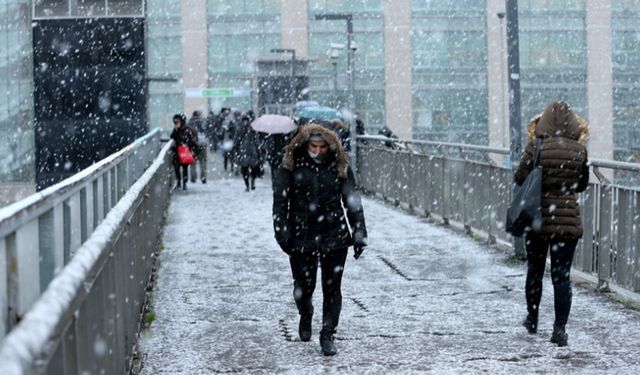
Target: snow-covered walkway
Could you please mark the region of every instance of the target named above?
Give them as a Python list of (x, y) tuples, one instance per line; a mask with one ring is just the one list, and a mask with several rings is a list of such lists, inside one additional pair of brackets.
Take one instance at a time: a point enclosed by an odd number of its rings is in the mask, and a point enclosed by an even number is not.
[[(361, 259), (348, 258), (343, 285), (343, 309), (336, 342), (339, 352), (336, 357), (322, 357), (318, 343), (319, 313), (314, 316), (314, 334), (311, 342), (301, 342), (297, 336), (298, 317), (293, 301), (288, 259), (278, 248), (273, 238), (271, 218), (271, 192), (268, 176), (258, 182), (257, 191), (246, 193), (239, 177), (210, 178), (208, 185), (192, 184), (186, 192), (178, 191), (172, 196), (153, 305), (157, 319), (143, 336), (143, 374), (278, 373), (345, 373), (522, 374), (527, 373), (590, 374), (640, 374), (640, 313), (581, 289), (574, 287), (574, 303), (568, 327), (569, 347), (560, 349), (548, 342), (553, 322), (552, 285), (546, 274), (539, 334), (530, 336), (520, 324), (526, 310), (523, 292), (525, 269), (523, 265), (511, 265), (505, 255), (475, 242), (451, 230), (432, 224), (374, 200), (364, 199), (365, 211), (371, 243)], [(321, 289), (318, 284), (314, 298), (317, 311), (321, 311)], [(219, 164), (218, 158), (209, 162)]]

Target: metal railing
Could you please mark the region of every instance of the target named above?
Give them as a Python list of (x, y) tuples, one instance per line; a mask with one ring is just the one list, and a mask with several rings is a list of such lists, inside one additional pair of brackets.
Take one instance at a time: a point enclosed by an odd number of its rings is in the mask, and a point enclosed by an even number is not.
[(18, 323), (54, 277), (68, 262), (93, 231), (156, 157), (161, 147), (159, 130), (155, 130), (116, 153), (57, 184), (0, 210), (0, 339)]
[[(444, 223), (457, 225), (469, 232), (485, 237), (490, 242), (511, 243), (511, 236), (504, 231), (504, 223), (512, 192), (512, 171), (498, 164), (496, 160), (510, 154), (508, 149), (462, 144), (402, 140), (376, 136), (358, 136), (358, 175), (360, 187), (397, 203), (404, 203), (412, 209), (440, 218)], [(574, 268), (594, 277), (600, 287), (608, 287), (610, 282), (632, 292), (640, 292), (640, 189), (634, 189), (613, 184), (605, 177), (601, 170), (640, 172), (640, 165), (636, 164), (591, 159), (590, 164), (599, 181), (590, 183), (586, 191), (579, 195), (584, 231), (584, 235), (578, 246), (574, 260)]]
[[(146, 290), (149, 282), (172, 186), (172, 156), (169, 143), (165, 145), (147, 170), (121, 197), (76, 253), (56, 276), (18, 325), (0, 342), (0, 373), (9, 375), (30, 373), (63, 374), (116, 374), (128, 371), (140, 326), (142, 309), (146, 299)], [(113, 176), (117, 185), (117, 173), (107, 172), (108, 180)], [(111, 161), (118, 164), (118, 157)], [(119, 189), (115, 188), (114, 197)]]

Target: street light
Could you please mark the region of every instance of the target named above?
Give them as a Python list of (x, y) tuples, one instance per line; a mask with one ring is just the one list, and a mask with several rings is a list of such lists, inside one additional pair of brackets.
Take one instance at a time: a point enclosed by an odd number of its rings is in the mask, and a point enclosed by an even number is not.
[(349, 96), (348, 101), (351, 114), (349, 121), (350, 125), (349, 127), (351, 139), (351, 154), (352, 168), (355, 175), (357, 176), (357, 172), (356, 157), (357, 157), (356, 148), (357, 143), (356, 140), (355, 124), (353, 118), (355, 111), (354, 78), (353, 63), (354, 57), (353, 55), (355, 51), (353, 41), (353, 16), (349, 13), (321, 13), (314, 16), (314, 20), (342, 20), (346, 21), (347, 27), (347, 68), (349, 87)]
[(338, 101), (338, 80), (337, 75), (338, 77), (337, 67), (338, 59), (340, 55), (340, 51), (345, 48), (343, 44), (331, 43), (330, 45), (330, 49), (328, 52), (329, 57), (333, 66), (333, 70), (334, 80), (333, 84), (334, 98), (335, 103), (339, 102)]
[(295, 49), (277, 49), (275, 48), (270, 50), (271, 53), (291, 53), (290, 70), (290, 91), (289, 95), (291, 102), (292, 108), (295, 103), (296, 99), (295, 86), (295, 70), (296, 53)]
[[(507, 62), (509, 89), (509, 116), (511, 139), (510, 156), (510, 160), (512, 171), (516, 170), (517, 165), (522, 153), (522, 134), (521, 111), (520, 64), (519, 60), (518, 5), (517, 0), (506, 0), (506, 12), (507, 28), (506, 32), (507, 40)], [(515, 256), (521, 259), (526, 259), (524, 242), (521, 237), (513, 237), (513, 243)], [(513, 186), (515, 190), (515, 180)]]

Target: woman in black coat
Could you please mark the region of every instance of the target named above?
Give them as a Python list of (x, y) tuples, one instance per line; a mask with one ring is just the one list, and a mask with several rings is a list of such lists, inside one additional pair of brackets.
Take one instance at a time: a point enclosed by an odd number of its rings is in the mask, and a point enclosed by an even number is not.
[[(186, 187), (188, 179), (188, 168), (189, 164), (181, 164), (179, 160), (177, 149), (179, 146), (184, 145), (188, 146), (192, 153), (197, 148), (197, 137), (195, 131), (186, 125), (186, 116), (183, 114), (177, 114), (173, 116), (174, 128), (170, 136), (170, 137), (174, 142), (173, 148), (174, 156), (173, 162), (175, 170), (177, 183), (176, 189), (181, 187), (186, 190)], [(182, 177), (180, 171), (182, 168)]]
[(252, 120), (251, 116), (243, 118), (241, 127), (239, 132), (235, 139), (235, 143), (232, 150), (232, 154), (234, 163), (240, 166), (247, 192), (255, 189), (255, 181), (259, 174), (262, 162), (262, 157), (260, 147), (261, 141), (259, 135), (249, 126)]
[(324, 355), (335, 355), (337, 351), (333, 339), (341, 309), (341, 281), (348, 247), (354, 245), (354, 258), (359, 257), (367, 243), (367, 233), (360, 196), (356, 191), (353, 173), (348, 165), (348, 159), (339, 139), (333, 132), (320, 125), (309, 125), (302, 128), (285, 150), (283, 161), (274, 180), (273, 197), (273, 213), (275, 237), (282, 250), (289, 255), (294, 284), (294, 298), (300, 315), (299, 334), (302, 341), (310, 341), (313, 310), (312, 297), (315, 287), (318, 262), (322, 269), (323, 309), (323, 325), (320, 335), (320, 344)]

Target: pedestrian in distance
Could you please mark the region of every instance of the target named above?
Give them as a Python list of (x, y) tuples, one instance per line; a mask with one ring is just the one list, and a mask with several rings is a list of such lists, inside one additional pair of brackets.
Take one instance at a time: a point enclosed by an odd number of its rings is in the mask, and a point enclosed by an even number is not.
[(232, 152), (234, 163), (240, 167), (241, 172), (247, 192), (251, 190), (255, 190), (255, 181), (260, 172), (262, 161), (262, 157), (260, 148), (261, 140), (257, 132), (252, 129), (250, 125), (253, 119), (250, 115), (245, 115), (242, 119), (240, 129), (236, 137)]
[(222, 123), (222, 141), (220, 149), (222, 149), (224, 170), (227, 171), (229, 168), (232, 173), (234, 170), (234, 165), (232, 157), (232, 152), (239, 123), (240, 117), (238, 110), (227, 114)]
[(588, 184), (589, 172), (585, 143), (588, 135), (588, 127), (586, 121), (575, 114), (566, 102), (551, 102), (540, 116), (534, 118), (527, 129), (530, 141), (526, 147), (515, 174), (516, 184), (521, 185), (534, 166), (536, 151), (537, 138), (542, 138), (539, 163), (542, 168), (542, 189), (541, 206), (542, 222), (536, 229), (525, 232), (525, 244), (527, 256), (527, 273), (525, 289), (528, 314), (523, 324), (530, 334), (537, 333), (539, 311), (547, 253), (551, 252), (551, 274), (554, 290), (554, 300), (555, 320), (550, 341), (560, 346), (567, 346), (569, 337), (565, 329), (569, 316), (572, 300), (572, 291), (570, 279), (570, 270), (577, 243), (583, 234), (583, 229), (576, 194), (585, 190)]
[(174, 156), (173, 161), (177, 182), (176, 189), (181, 188), (185, 190), (187, 189), (188, 171), (189, 164), (185, 164), (181, 163), (177, 151), (180, 146), (185, 145), (192, 151), (197, 147), (197, 143), (195, 131), (186, 124), (186, 116), (183, 114), (177, 114), (173, 116), (174, 129), (169, 137), (175, 142), (172, 149)]
[(187, 125), (197, 133), (197, 144), (193, 151), (196, 160), (196, 164), (193, 164), (190, 168), (190, 179), (192, 183), (195, 183), (197, 178), (197, 166), (200, 165), (200, 178), (202, 183), (206, 183), (207, 179), (207, 161), (208, 147), (209, 139), (208, 141), (207, 121), (202, 115), (201, 111), (195, 110)]
[(339, 320), (342, 302), (341, 283), (348, 247), (353, 246), (355, 259), (359, 258), (367, 244), (367, 234), (361, 198), (355, 189), (355, 180), (339, 138), (330, 130), (320, 125), (307, 125), (301, 129), (286, 148), (281, 167), (277, 171), (273, 189), (273, 214), (275, 237), (281, 249), (288, 255), (294, 284), (293, 296), (300, 316), (299, 333), (301, 341), (309, 341), (312, 334), (312, 319), (313, 313), (312, 296), (315, 289), (318, 263), (321, 267), (321, 282), (323, 294), (322, 327), (320, 334), (320, 346), (324, 355), (330, 356), (338, 353), (333, 339)]

